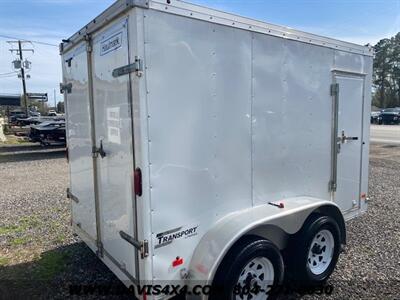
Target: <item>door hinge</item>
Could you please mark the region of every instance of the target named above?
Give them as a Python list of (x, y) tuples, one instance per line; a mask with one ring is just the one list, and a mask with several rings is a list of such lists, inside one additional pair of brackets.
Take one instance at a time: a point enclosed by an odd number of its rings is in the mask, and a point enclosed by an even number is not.
[(143, 240), (142, 242), (141, 240), (141, 244), (140, 251), (141, 257), (143, 260), (146, 256), (147, 258), (149, 254), (149, 249), (148, 240)]
[(134, 238), (123, 231), (118, 232), (120, 233), (121, 238), (125, 240), (139, 250), (142, 259), (143, 259), (149, 255), (149, 251), (148, 240), (139, 241), (135, 239)]
[(61, 94), (65, 92), (67, 93), (71, 93), (72, 89), (72, 83), (66, 83), (68, 84), (60, 83), (60, 92)]
[(339, 84), (337, 83), (333, 83), (335, 84), (331, 84), (331, 96), (337, 96), (339, 92)]
[(97, 248), (96, 255), (99, 257), (103, 257), (104, 255), (104, 248), (102, 242), (98, 240), (96, 244), (97, 244)]
[(70, 188), (67, 188), (67, 198), (73, 200), (74, 202), (79, 203), (79, 199), (75, 196), (74, 196), (70, 190)]
[(65, 60), (65, 62), (66, 62), (68, 67), (71, 67), (72, 63), (73, 57), (71, 57)]
[(92, 156), (93, 158), (97, 158), (98, 156), (98, 148), (94, 146), (92, 148)]
[(84, 37), (85, 42), (86, 40), (86, 51), (89, 53), (91, 53), (93, 49), (92, 44), (92, 42), (91, 35), (87, 34)]
[(329, 191), (334, 192), (337, 190), (337, 186), (336, 181), (335, 183), (332, 179), (329, 183)]
[(130, 64), (114, 69), (112, 73), (113, 77), (117, 77), (125, 75), (130, 73), (135, 72), (138, 77), (142, 76), (143, 68), (142, 64), (142, 60), (138, 57), (136, 55), (135, 60), (135, 62), (131, 64)]

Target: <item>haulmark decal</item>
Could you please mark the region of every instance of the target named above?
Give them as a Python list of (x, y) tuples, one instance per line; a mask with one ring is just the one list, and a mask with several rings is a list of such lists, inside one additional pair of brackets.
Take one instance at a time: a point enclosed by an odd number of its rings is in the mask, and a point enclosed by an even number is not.
[(198, 225), (187, 228), (180, 227), (163, 232), (156, 235), (156, 243), (155, 248), (159, 248), (167, 245), (172, 243), (174, 240), (184, 238), (188, 238), (197, 235), (197, 231)]
[(101, 46), (100, 53), (101, 56), (106, 54), (121, 47), (122, 45), (122, 32), (120, 32), (113, 35), (105, 40), (101, 42)]

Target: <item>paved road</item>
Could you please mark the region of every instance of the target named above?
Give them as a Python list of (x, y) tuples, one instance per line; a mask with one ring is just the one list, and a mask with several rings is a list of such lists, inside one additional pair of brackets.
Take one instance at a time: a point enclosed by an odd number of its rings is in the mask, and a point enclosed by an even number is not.
[(376, 143), (398, 144), (400, 144), (400, 125), (371, 125), (370, 132), (370, 141)]

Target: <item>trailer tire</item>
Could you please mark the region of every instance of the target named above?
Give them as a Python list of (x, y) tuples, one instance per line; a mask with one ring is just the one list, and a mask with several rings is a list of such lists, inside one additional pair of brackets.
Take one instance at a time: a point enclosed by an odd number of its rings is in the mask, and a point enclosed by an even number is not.
[[(225, 257), (217, 271), (213, 283), (210, 299), (238, 299), (237, 297), (242, 299), (254, 299), (257, 293), (261, 293), (265, 298), (274, 299), (274, 287), (278, 287), (282, 283), (284, 275), (284, 266), (283, 259), (279, 250), (274, 244), (269, 241), (256, 236), (247, 236), (234, 245)], [(261, 291), (256, 290), (261, 286)], [(268, 289), (272, 291), (267, 294)], [(253, 294), (249, 298), (249, 293)]]
[(338, 223), (332, 217), (328, 216), (314, 215), (305, 223), (303, 227), (292, 240), (289, 250), (285, 255), (285, 261), (288, 265), (286, 266), (289, 274), (289, 282), (293, 283), (298, 287), (305, 287), (323, 285), (324, 283), (334, 271), (340, 253), (341, 245), (341, 233)]

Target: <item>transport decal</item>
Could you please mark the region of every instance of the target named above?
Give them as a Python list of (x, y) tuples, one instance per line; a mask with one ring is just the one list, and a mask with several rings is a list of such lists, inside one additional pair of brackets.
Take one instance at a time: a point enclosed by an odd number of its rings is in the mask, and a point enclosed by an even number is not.
[(184, 238), (184, 239), (195, 236), (198, 232), (197, 231), (198, 225), (194, 226), (192, 226), (184, 228), (183, 226), (163, 232), (156, 234), (156, 239), (155, 248), (159, 248), (167, 245), (172, 243), (174, 240)]
[(115, 34), (103, 41), (101, 43), (100, 55), (102, 56), (121, 47), (122, 45), (122, 31)]

